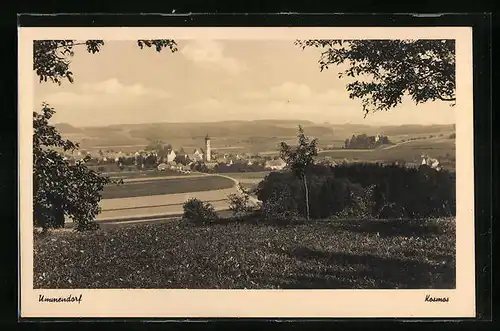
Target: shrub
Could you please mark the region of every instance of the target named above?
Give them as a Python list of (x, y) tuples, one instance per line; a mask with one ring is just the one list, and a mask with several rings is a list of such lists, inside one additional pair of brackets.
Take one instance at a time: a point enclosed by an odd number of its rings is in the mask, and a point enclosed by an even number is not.
[(216, 173), (224, 173), (245, 172), (256, 172), (265, 171), (266, 169), (263, 164), (256, 163), (249, 165), (246, 163), (241, 162), (237, 162), (232, 164), (227, 164), (223, 163), (221, 164), (217, 164), (214, 169), (215, 174)]
[[(309, 168), (308, 183), (311, 218), (324, 218), (334, 215), (346, 215), (350, 217), (360, 217), (369, 216), (379, 218), (421, 218), (454, 216), (456, 203), (455, 196), (455, 174), (445, 170), (437, 171), (427, 166), (422, 166), (418, 168), (408, 168), (402, 165), (386, 165), (371, 163), (346, 163), (336, 166), (314, 165)], [(257, 186), (257, 197), (264, 203), (276, 193), (287, 189), (299, 215), (305, 215), (305, 205), (302, 198), (304, 190), (302, 183), (293, 177), (291, 173), (284, 172), (280, 173), (272, 172)]]
[(205, 164), (204, 162), (198, 161), (194, 163), (190, 165), (190, 167), (192, 171), (195, 171), (204, 173), (208, 173), (212, 172)]
[(445, 170), (437, 171), (425, 165), (415, 168), (409, 168), (399, 165), (364, 164), (342, 164), (331, 169), (336, 178), (346, 178), (353, 183), (357, 183), (364, 187), (375, 185), (373, 198), (374, 204), (372, 215), (382, 217), (384, 213), (389, 213), (405, 214), (401, 217), (421, 217), (419, 218), (450, 216), (455, 214), (455, 174)]
[(183, 204), (183, 219), (192, 222), (196, 224), (208, 224), (217, 220), (218, 217), (212, 204), (204, 202), (200, 200), (195, 198), (191, 198)]
[(273, 192), (269, 198), (263, 201), (260, 212), (262, 217), (267, 221), (274, 223), (281, 224), (288, 224), (297, 221), (299, 218), (299, 214), (297, 208), (296, 201), (292, 197), (290, 190), (283, 186), (281, 189)]
[(350, 203), (345, 205), (343, 209), (338, 213), (337, 212), (337, 217), (347, 218), (368, 219), (372, 217), (375, 204), (375, 200), (374, 198), (376, 185), (370, 185), (369, 187), (361, 191), (354, 192), (350, 192)]
[(232, 194), (228, 195), (229, 203), (229, 208), (232, 212), (234, 217), (235, 216), (242, 216), (253, 211), (255, 209), (251, 206), (250, 202), (250, 198), (248, 194), (242, 193), (238, 193), (240, 194)]
[[(335, 214), (342, 210), (348, 205), (353, 203), (352, 198), (352, 193), (358, 194), (364, 189), (359, 185), (352, 184), (349, 180), (341, 178), (336, 180), (326, 166), (322, 169), (315, 166), (310, 172), (308, 176), (308, 184), (310, 208), (310, 217), (314, 219), (325, 218)], [(306, 209), (305, 202), (303, 198), (304, 192), (304, 188), (302, 182), (290, 173), (278, 173), (272, 172), (259, 183), (256, 190), (257, 196), (262, 202), (264, 209), (279, 203), (280, 205), (274, 207), (280, 210), (284, 210), (289, 207), (301, 216), (306, 216)], [(317, 176), (316, 170), (322, 175)]]

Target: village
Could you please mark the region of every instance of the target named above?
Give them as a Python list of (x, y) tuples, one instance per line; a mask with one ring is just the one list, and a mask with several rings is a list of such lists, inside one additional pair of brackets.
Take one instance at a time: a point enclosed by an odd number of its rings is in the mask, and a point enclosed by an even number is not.
[[(189, 173), (193, 171), (204, 172), (242, 172), (275, 171), (283, 170), (286, 166), (286, 162), (277, 155), (262, 155), (258, 153), (224, 153), (213, 149), (211, 145), (211, 138), (206, 135), (204, 148), (195, 148), (187, 150), (182, 147), (176, 150), (169, 144), (153, 150), (147, 150), (143, 148), (134, 152), (115, 151), (111, 149), (94, 151), (81, 150), (75, 154), (66, 154), (65, 158), (73, 163), (82, 162), (100, 172), (108, 172), (129, 170), (130, 171), (144, 170), (173, 171), (181, 173)], [(422, 153), (418, 162), (406, 162), (395, 160), (386, 160), (379, 163), (402, 165), (415, 168), (421, 165), (426, 165), (438, 171), (442, 168), (438, 159), (430, 156), (426, 153)], [(342, 162), (349, 163), (359, 162), (354, 158), (334, 159), (329, 155), (320, 155), (315, 162), (320, 164), (334, 166)]]
[(95, 168), (99, 171), (104, 172), (111, 167), (106, 166), (116, 166), (116, 170), (153, 170), (164, 171), (169, 170), (181, 173), (189, 173), (192, 171), (209, 172), (215, 170), (218, 172), (244, 172), (274, 170), (281, 170), (285, 168), (286, 164), (279, 156), (275, 156), (245, 153), (222, 153), (212, 150), (210, 137), (205, 136), (205, 144), (204, 148), (195, 148), (187, 151), (182, 147), (176, 150), (169, 145), (163, 147), (156, 150), (147, 150), (143, 149), (132, 152), (126, 152), (110, 150), (104, 150), (92, 151), (81, 150), (74, 154), (66, 154), (65, 159), (73, 163), (85, 163), (88, 167)]

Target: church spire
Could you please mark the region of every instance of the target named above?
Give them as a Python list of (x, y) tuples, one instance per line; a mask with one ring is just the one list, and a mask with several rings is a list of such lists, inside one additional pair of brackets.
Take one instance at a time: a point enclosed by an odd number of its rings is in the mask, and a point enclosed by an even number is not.
[(210, 162), (211, 160), (211, 151), (210, 138), (207, 133), (205, 140), (205, 157), (206, 161)]

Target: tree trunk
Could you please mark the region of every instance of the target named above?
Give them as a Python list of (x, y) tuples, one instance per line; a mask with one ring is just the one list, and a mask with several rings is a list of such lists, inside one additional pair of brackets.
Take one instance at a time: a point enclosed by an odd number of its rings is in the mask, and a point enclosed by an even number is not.
[(307, 184), (306, 175), (304, 175), (303, 178), (305, 190), (306, 209), (306, 218), (308, 222), (309, 220), (309, 197)]

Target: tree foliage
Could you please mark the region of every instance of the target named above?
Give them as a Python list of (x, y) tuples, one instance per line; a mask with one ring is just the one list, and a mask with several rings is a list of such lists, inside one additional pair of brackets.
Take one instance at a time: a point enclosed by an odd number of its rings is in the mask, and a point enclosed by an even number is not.
[(280, 147), (280, 156), (287, 164), (287, 165), (297, 177), (303, 180), (305, 190), (306, 212), (307, 221), (309, 218), (309, 196), (306, 173), (308, 169), (314, 162), (314, 157), (317, 156), (317, 138), (310, 140), (304, 133), (303, 129), (299, 124), (299, 131), (297, 136), (298, 140), (298, 144), (294, 149), (284, 142), (281, 142)]
[(377, 136), (367, 136), (365, 133), (360, 135), (352, 135), (351, 139), (346, 139), (344, 142), (344, 148), (349, 149), (372, 149), (382, 145), (392, 144), (388, 137), (381, 135), (377, 141)]
[[(73, 74), (70, 70), (71, 59), (74, 55), (75, 46), (85, 46), (88, 53), (94, 54), (99, 52), (104, 44), (104, 40), (88, 40), (79, 42), (75, 40), (35, 40), (33, 46), (34, 54), (33, 69), (39, 78), (40, 82), (52, 82), (60, 85), (65, 78), (71, 83), (74, 81)], [(150, 48), (154, 48), (157, 52), (161, 52), (165, 48), (169, 48), (172, 53), (178, 50), (176, 42), (173, 40), (164, 39), (166, 40), (138, 40), (137, 43), (142, 50), (145, 47)]]
[(95, 228), (94, 218), (99, 212), (100, 193), (105, 185), (115, 182), (109, 178), (102, 176), (86, 167), (84, 163), (88, 157), (79, 162), (72, 164), (62, 156), (58, 149), (67, 152), (72, 152), (78, 149), (79, 145), (67, 140), (63, 139), (56, 129), (48, 123), (55, 112), (54, 109), (45, 104), (40, 113), (33, 112), (33, 167), (34, 225), (44, 229), (64, 227), (65, 216), (69, 216), (74, 220), (76, 230), (82, 230)]
[(416, 104), (437, 100), (455, 102), (455, 40), (297, 40), (295, 44), (303, 49), (312, 47), (322, 49), (318, 62), (322, 71), (333, 65), (347, 64), (347, 69), (338, 73), (340, 78), (346, 76), (356, 79), (352, 82), (348, 83), (346, 88), (351, 98), (361, 99), (365, 116), (371, 112), (391, 109), (401, 103), (403, 95), (408, 94)]
[[(41, 113), (33, 112), (33, 178), (34, 202), (33, 213), (35, 226), (39, 226), (45, 229), (64, 226), (65, 216), (70, 216), (74, 221), (76, 230), (94, 229), (98, 225), (93, 221), (100, 210), (99, 203), (101, 197), (100, 193), (105, 185), (116, 182), (107, 177), (101, 176), (84, 165), (88, 158), (74, 164), (69, 163), (61, 154), (61, 150), (65, 152), (71, 152), (78, 149), (78, 145), (68, 140), (63, 139), (54, 127), (48, 124), (55, 111), (44, 103)], [(60, 85), (66, 78), (71, 84), (74, 80), (73, 75), (70, 69), (71, 60), (76, 46), (85, 46), (88, 53), (94, 54), (99, 52), (104, 44), (104, 40), (88, 40), (80, 42), (73, 40), (36, 40), (33, 44), (33, 69), (39, 78), (40, 82), (51, 82)], [(171, 52), (177, 51), (177, 43), (173, 40), (137, 40), (139, 48), (153, 48), (159, 52), (165, 48), (169, 48)]]
[(317, 138), (310, 140), (304, 133), (303, 129), (299, 124), (299, 131), (297, 136), (298, 140), (298, 145), (294, 148), (290, 146), (284, 142), (281, 142), (280, 147), (280, 157), (286, 162), (288, 166), (294, 173), (298, 177), (302, 179), (305, 175), (308, 167), (314, 162), (314, 157), (317, 156)]

